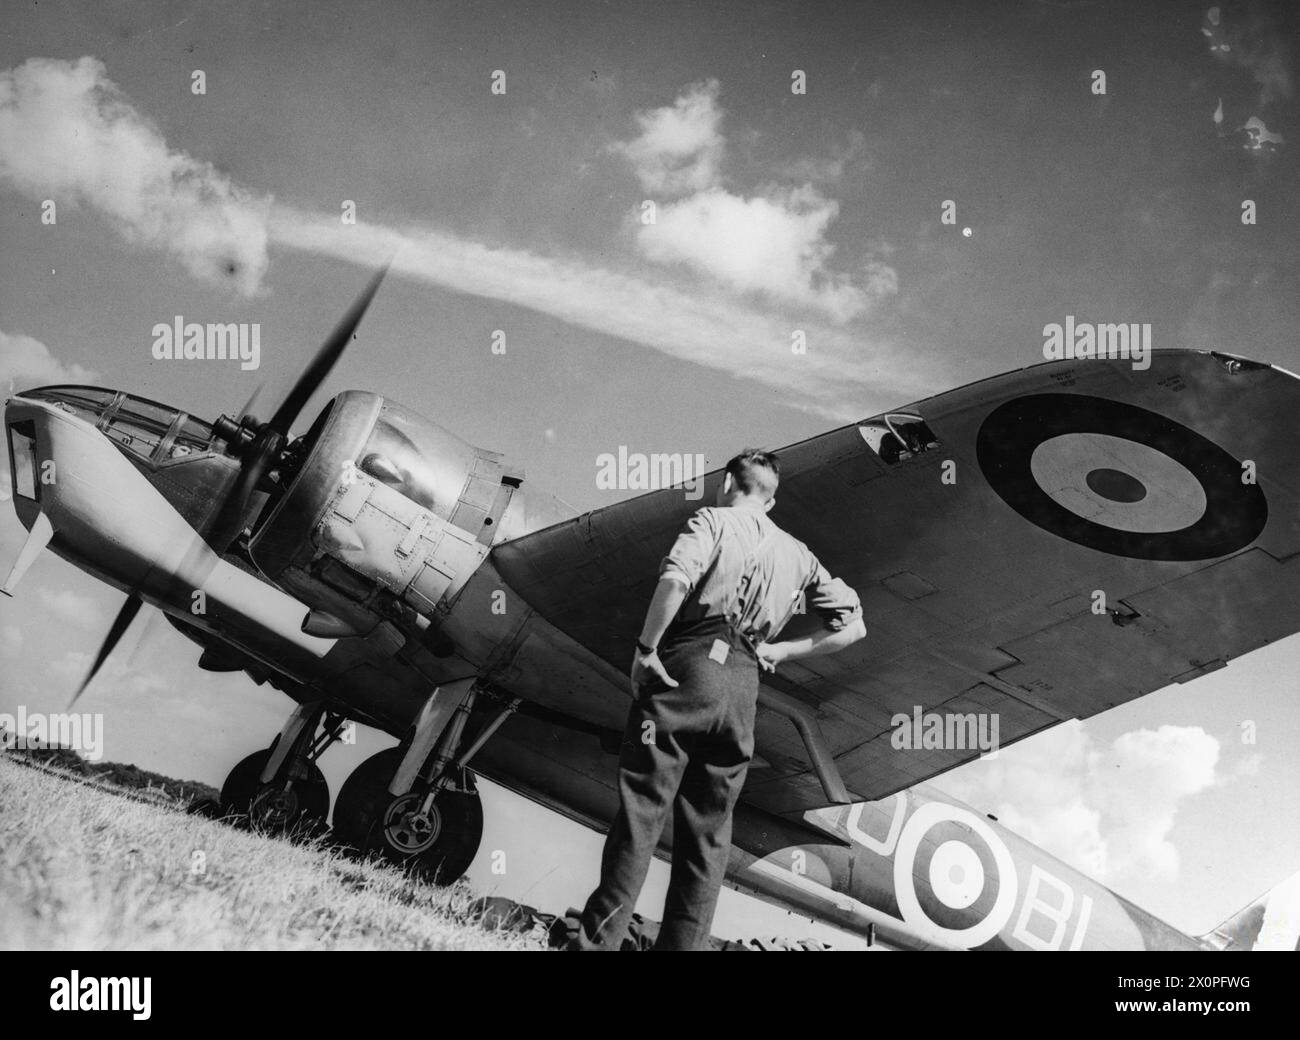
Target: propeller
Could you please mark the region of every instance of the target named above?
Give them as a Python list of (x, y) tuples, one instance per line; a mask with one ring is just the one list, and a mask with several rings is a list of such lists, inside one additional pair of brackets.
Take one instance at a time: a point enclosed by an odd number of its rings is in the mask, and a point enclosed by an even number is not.
[(240, 419), (251, 416), (253, 409), (258, 398), (262, 392), (265, 386), (265, 382), (260, 382), (254, 389), (252, 393), (240, 411), (236, 414), (236, 418)]
[(69, 708), (81, 697), (108, 657), (128, 630), (143, 605), (143, 600), (132, 592), (114, 619), (104, 640), (88, 673), (81, 683), (69, 704)]
[(246, 414), (236, 422), (223, 416), (215, 425), (241, 459), (240, 473), (220, 507), (206, 537), (207, 543), (218, 552), (225, 552), (240, 534), (252, 496), (266, 473), (278, 460), (287, 440), (291, 426), (311, 397), (324, 381), (350, 341), (386, 275), (389, 264), (379, 269), (324, 342), (268, 422), (262, 425)]
[[(242, 530), (252, 496), (268, 470), (277, 462), (288, 439), (291, 425), (330, 372), (350, 341), (386, 275), (390, 264), (385, 263), (376, 273), (324, 342), (268, 422), (263, 425), (249, 414), (261, 389), (260, 385), (235, 420), (222, 416), (212, 425), (241, 462), (239, 474), (219, 507), (204, 539), (207, 545), (219, 553), (226, 551)], [(118, 645), (144, 604), (137, 590), (133, 590), (112, 623), (89, 671), (72, 699), (72, 705), (84, 693), (111, 653)]]

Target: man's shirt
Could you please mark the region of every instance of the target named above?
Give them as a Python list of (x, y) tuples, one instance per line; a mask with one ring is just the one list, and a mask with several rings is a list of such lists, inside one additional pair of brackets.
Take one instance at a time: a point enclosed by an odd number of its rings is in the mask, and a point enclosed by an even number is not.
[(660, 566), (660, 576), (670, 576), (684, 584), (688, 593), (677, 618), (686, 622), (725, 615), (736, 629), (754, 644), (774, 639), (805, 599), (806, 609), (818, 615), (830, 630), (838, 630), (863, 615), (858, 594), (838, 578), (832, 578), (807, 546), (779, 528), (760, 510), (744, 507), (704, 507), (693, 515)]

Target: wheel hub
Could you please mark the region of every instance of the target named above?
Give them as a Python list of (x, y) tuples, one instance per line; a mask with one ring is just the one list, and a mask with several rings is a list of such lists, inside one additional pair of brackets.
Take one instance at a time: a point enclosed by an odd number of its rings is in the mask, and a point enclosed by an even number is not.
[(420, 809), (425, 795), (412, 792), (393, 801), (385, 814), (384, 821), (385, 836), (390, 845), (404, 854), (417, 855), (432, 847), (437, 841), (442, 829), (442, 818), (436, 803), (430, 807), (427, 813), (421, 813)]
[(279, 786), (267, 786), (257, 793), (250, 804), (249, 813), (250, 819), (257, 824), (268, 827), (286, 827), (295, 819), (299, 811), (299, 801), (295, 792)]

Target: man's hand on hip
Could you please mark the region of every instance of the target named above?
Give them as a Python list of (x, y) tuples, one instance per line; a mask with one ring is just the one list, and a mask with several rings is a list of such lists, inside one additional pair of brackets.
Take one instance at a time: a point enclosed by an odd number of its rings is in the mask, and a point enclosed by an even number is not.
[(642, 685), (656, 678), (672, 689), (678, 686), (678, 682), (671, 678), (667, 672), (661, 660), (657, 651), (647, 655), (636, 650), (630, 672), (632, 695), (634, 699), (638, 696)]
[(762, 670), (768, 672), (774, 672), (777, 666), (783, 661), (787, 659), (789, 647), (788, 643), (770, 643), (764, 642), (755, 647), (756, 656)]
[(865, 637), (866, 631), (864, 620), (860, 617), (839, 629), (825, 629), (810, 636), (773, 644), (763, 643), (754, 648), (761, 667), (766, 671), (774, 671), (777, 665), (785, 661), (790, 661), (837, 652)]

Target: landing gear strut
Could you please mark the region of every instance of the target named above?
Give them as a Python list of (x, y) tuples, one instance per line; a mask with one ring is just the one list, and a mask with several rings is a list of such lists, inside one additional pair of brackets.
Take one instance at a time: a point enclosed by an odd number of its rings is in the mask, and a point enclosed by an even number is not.
[(465, 749), (461, 749), (465, 729), (480, 690), (473, 679), (435, 689), (405, 743), (374, 755), (355, 770), (341, 788), (335, 807), (333, 823), (337, 836), (362, 851), (377, 853), (391, 862), (418, 871), (437, 884), (449, 884), (465, 873), (476, 854), (482, 837), (483, 813), (473, 775), (465, 765), (518, 706), (517, 700), (504, 705), (481, 729)]

